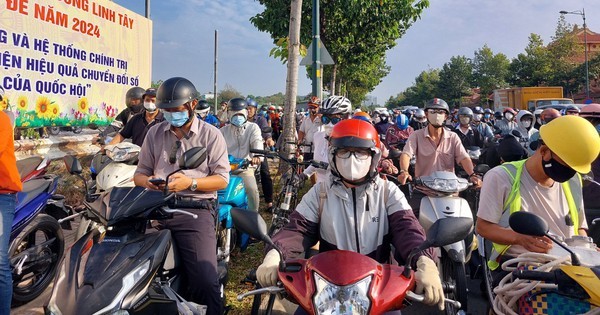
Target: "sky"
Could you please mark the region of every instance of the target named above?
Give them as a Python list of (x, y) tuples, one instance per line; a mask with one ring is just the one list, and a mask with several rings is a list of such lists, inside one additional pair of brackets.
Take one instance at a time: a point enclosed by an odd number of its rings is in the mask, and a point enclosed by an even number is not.
[[(257, 30), (249, 21), (250, 17), (262, 12), (262, 6), (255, 0), (152, 0), (150, 7), (150, 17), (153, 21), (153, 52), (152, 81), (178, 76), (189, 78), (200, 92), (204, 93), (213, 91), (214, 33), (218, 29), (218, 91), (228, 84), (243, 94), (266, 96), (280, 92), (285, 93), (286, 65), (268, 55), (274, 46), (269, 34)], [(392, 70), (370, 94), (381, 104), (413, 84), (415, 79), (422, 71), (432, 68), (441, 68), (452, 56), (461, 55), (472, 58), (475, 51), (487, 44), (494, 53), (503, 53), (511, 59), (523, 52), (531, 33), (539, 34), (546, 44), (550, 41), (562, 10), (572, 11), (585, 9), (587, 26), (592, 31), (600, 32), (600, 20), (594, 18), (600, 15), (600, 0), (500, 0), (492, 1), (470, 0), (430, 0), (430, 5), (391, 50), (387, 54), (387, 63)], [(114, 0), (120, 5), (144, 16), (144, 0)], [(311, 82), (305, 75), (306, 71), (300, 67), (298, 94), (305, 95), (311, 93)], [(567, 23), (583, 25), (582, 15), (565, 15)]]

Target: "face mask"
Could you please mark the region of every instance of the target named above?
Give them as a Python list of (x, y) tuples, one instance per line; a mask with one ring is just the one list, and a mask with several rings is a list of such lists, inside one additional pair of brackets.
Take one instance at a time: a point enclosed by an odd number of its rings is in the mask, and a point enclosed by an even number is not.
[(373, 119), (373, 120), (375, 124), (379, 123), (381, 121), (380, 116), (379, 118), (378, 116)]
[(347, 158), (343, 158), (335, 157), (336, 167), (341, 177), (346, 180), (351, 182), (355, 182), (364, 178), (368, 173), (371, 166), (372, 156), (365, 160), (358, 160), (353, 153)]
[(138, 113), (144, 108), (144, 104), (137, 104), (139, 105), (134, 105), (130, 106), (131, 111), (134, 113)]
[(145, 109), (149, 112), (154, 112), (156, 110), (156, 106), (155, 103), (149, 102), (144, 102), (143, 106), (144, 106)]
[(543, 121), (539, 118), (536, 119), (537, 124), (542, 125), (543, 125)]
[(235, 126), (239, 127), (243, 125), (246, 122), (246, 118), (242, 115), (236, 115), (231, 118), (231, 123)]
[(438, 128), (442, 127), (445, 119), (444, 114), (440, 114), (428, 113), (427, 116), (429, 122), (433, 127)]
[(470, 122), (470, 118), (468, 117), (460, 117), (460, 124), (463, 125), (468, 125)]
[(564, 183), (575, 175), (576, 171), (567, 166), (562, 164), (552, 158), (548, 161), (544, 161), (542, 158), (542, 166), (545, 174), (552, 179), (557, 182)]
[(310, 114), (315, 115), (317, 114), (318, 110), (319, 109), (311, 109), (309, 110)]
[(484, 114), (484, 118), (486, 119), (490, 119), (490, 114)]
[(196, 111), (196, 112), (200, 118), (204, 119), (203, 120), (207, 117), (208, 113), (208, 111), (206, 110), (198, 110), (200, 111)]
[(387, 116), (383, 116), (382, 118), (381, 116), (381, 122), (386, 123), (387, 123), (388, 119), (388, 117)]
[(529, 129), (531, 127), (532, 123), (532, 121), (530, 120), (525, 120), (520, 122), (522, 123), (522, 124), (524, 128)]
[(475, 114), (474, 117), (474, 121), (478, 122), (481, 121), (483, 115), (481, 114)]
[(515, 116), (511, 113), (507, 113), (506, 112), (505, 117), (508, 121), (512, 121), (512, 120), (514, 117)]
[(172, 126), (176, 127), (180, 127), (184, 125), (188, 121), (189, 117), (188, 111), (186, 110), (187, 111), (177, 112), (172, 112), (164, 111), (163, 113), (165, 120), (169, 122)]

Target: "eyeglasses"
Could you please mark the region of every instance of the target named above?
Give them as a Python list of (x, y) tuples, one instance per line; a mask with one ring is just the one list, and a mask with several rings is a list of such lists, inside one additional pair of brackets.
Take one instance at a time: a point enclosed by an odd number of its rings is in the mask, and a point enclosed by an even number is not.
[(324, 124), (329, 124), (329, 122), (330, 122), (335, 125), (336, 124), (340, 121), (342, 120), (342, 119), (338, 117), (334, 117), (322, 116), (321, 118), (321, 122)]
[(441, 109), (428, 109), (427, 112), (433, 114), (443, 114), (448, 113), (445, 110)]
[(181, 146), (181, 141), (179, 140), (177, 140), (173, 145), (170, 152), (169, 159), (170, 164), (175, 164), (177, 160), (177, 155), (178, 151)]
[(352, 150), (348, 149), (337, 149), (335, 153), (338, 158), (342, 158), (344, 159), (349, 158), (352, 153), (358, 160), (367, 160), (371, 155), (371, 151), (367, 149), (356, 149)]

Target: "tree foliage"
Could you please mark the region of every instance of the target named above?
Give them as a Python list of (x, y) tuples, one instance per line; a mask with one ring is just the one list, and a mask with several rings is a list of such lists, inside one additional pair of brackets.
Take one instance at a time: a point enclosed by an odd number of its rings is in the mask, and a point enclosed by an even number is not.
[(229, 84), (225, 84), (224, 88), (218, 92), (218, 100), (219, 102), (226, 101), (230, 100), (230, 99), (239, 97), (243, 97), (243, 96), (239, 91)]
[[(429, 4), (429, 0), (381, 0), (377, 1), (363, 0), (348, 0), (344, 1), (328, 0), (320, 0), (320, 38), (336, 63), (336, 67), (326, 65), (324, 77), (326, 84), (330, 84), (334, 69), (340, 72), (335, 74), (336, 80), (354, 103), (358, 104), (368, 92), (374, 89), (388, 73), (389, 69), (385, 62), (385, 52), (395, 46), (396, 42), (419, 17), (421, 13)], [(249, 19), (259, 30), (270, 33), (275, 45), (282, 38), (287, 36), (288, 30), (290, 6), (289, 2), (277, 0), (258, 0), (264, 7), (264, 11)], [(312, 40), (312, 1), (303, 1), (301, 31), (301, 43), (307, 46)]]
[(507, 79), (509, 75), (510, 60), (503, 53), (494, 54), (492, 50), (485, 44), (481, 49), (475, 51), (474, 57), (472, 61), (473, 77), (474, 86), (480, 87), (480, 93), (484, 99), (495, 89), (499, 88), (503, 88), (507, 86)]
[(462, 97), (465, 96), (471, 95), (471, 87), (473, 68), (469, 59), (464, 56), (453, 56), (442, 68), (439, 75), (440, 79), (438, 87), (439, 97), (444, 99), (450, 104), (458, 106)]

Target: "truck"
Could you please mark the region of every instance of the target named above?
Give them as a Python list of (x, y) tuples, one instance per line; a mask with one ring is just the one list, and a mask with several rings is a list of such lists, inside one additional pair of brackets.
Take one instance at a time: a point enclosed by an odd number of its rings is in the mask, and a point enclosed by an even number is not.
[(502, 108), (509, 107), (532, 111), (539, 106), (544, 105), (570, 104), (574, 103), (572, 99), (563, 97), (563, 87), (516, 87), (514, 88), (497, 89), (493, 91), (494, 97), (494, 106), (495, 110), (501, 110)]

